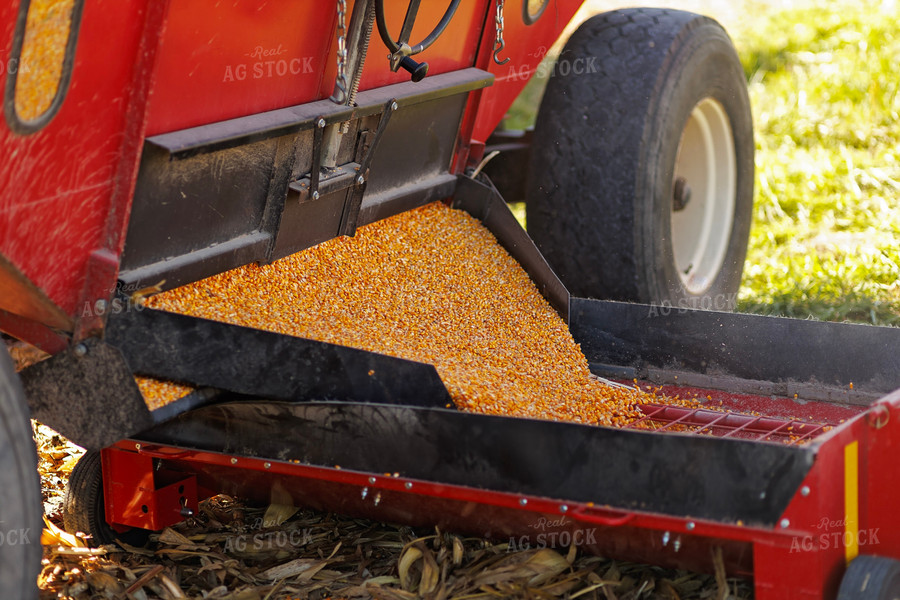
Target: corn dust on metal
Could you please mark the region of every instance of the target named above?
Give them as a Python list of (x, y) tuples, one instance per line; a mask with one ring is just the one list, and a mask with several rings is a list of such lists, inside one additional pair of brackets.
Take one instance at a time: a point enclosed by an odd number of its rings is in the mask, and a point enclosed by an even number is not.
[(17, 115), (24, 121), (34, 120), (44, 114), (50, 106), (56, 94), (61, 76), (65, 52), (70, 29), (74, 0), (31, 0), (27, 14), (25, 35), (18, 65), (14, 104)]
[(354, 238), (337, 238), (268, 265), (249, 265), (149, 298), (145, 303), (153, 308), (369, 350), (434, 365), (459, 408), (475, 412), (622, 426), (640, 415), (636, 405), (653, 395), (606, 385), (591, 378), (586, 360), (561, 317), (551, 308), (524, 271), (474, 217), (440, 203), (434, 203), (361, 228)]

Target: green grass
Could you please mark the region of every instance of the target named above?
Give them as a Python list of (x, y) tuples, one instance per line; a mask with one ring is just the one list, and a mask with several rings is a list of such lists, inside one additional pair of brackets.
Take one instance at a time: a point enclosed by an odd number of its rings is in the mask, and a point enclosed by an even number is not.
[[(900, 92), (900, 8), (883, 9), (878, 3), (831, 0), (810, 8), (780, 10), (762, 7), (731, 31), (747, 75), (754, 117), (757, 149), (754, 222), (737, 310), (802, 318), (900, 325)], [(532, 123), (546, 80), (531, 81), (504, 122), (509, 129), (524, 128)]]
[(755, 123), (757, 176), (754, 221), (738, 310), (828, 320), (846, 320), (883, 324), (900, 324), (900, 105), (897, 70), (900, 63), (900, 12), (895, 8), (888, 13), (872, 3), (826, 2), (814, 8), (788, 10), (759, 17), (732, 32), (748, 78)]

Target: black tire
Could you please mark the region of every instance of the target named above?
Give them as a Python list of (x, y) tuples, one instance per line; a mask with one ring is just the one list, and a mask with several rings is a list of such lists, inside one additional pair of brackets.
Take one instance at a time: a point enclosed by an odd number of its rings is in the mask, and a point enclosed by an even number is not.
[(40, 539), (42, 530), (42, 506), (36, 452), (26, 401), (12, 362), (4, 343), (0, 339), (0, 598), (21, 599), (38, 597), (37, 578), (40, 569), (42, 550)]
[(115, 534), (106, 522), (102, 478), (101, 455), (99, 451), (88, 451), (78, 460), (69, 477), (63, 507), (63, 527), (70, 533), (83, 533), (90, 536), (89, 543), (95, 547), (115, 542)]
[[(626, 9), (598, 15), (583, 23), (563, 48), (541, 104), (536, 123), (527, 191), (527, 226), (530, 234), (573, 295), (650, 303), (670, 302), (700, 308), (733, 310), (746, 255), (753, 205), (754, 147), (751, 112), (744, 74), (731, 40), (719, 24), (709, 18), (681, 11), (656, 9)], [(730, 205), (718, 205), (734, 211), (729, 234), (722, 237), (717, 257), (704, 280), (687, 279), (692, 263), (681, 277), (676, 266), (671, 230), (676, 157), (689, 117), (702, 104), (719, 108), (724, 131), (729, 125), (734, 151)]]
[(888, 558), (872, 556), (859, 556), (851, 561), (842, 579), (838, 593), (837, 600), (892, 600), (900, 597), (900, 561)]
[(123, 533), (116, 532), (106, 521), (102, 474), (101, 451), (88, 451), (78, 461), (70, 474), (63, 505), (63, 522), (65, 530), (73, 534), (80, 532), (90, 536), (88, 541), (93, 547), (116, 543), (120, 541), (133, 546), (143, 546), (146, 542), (151, 532), (139, 529), (132, 529)]

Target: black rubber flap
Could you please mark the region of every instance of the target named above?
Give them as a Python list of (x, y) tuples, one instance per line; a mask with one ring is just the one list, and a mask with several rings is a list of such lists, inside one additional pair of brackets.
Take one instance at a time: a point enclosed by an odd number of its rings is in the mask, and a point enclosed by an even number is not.
[(452, 405), (452, 400), (433, 366), (351, 348), (146, 308), (110, 315), (106, 332), (106, 341), (120, 349), (135, 373), (192, 384), (196, 386), (217, 388), (239, 393), (285, 400), (329, 399), (442, 407)]
[(143, 440), (182, 447), (279, 460), (297, 460), (301, 463), (376, 473), (397, 472), (403, 477), (500, 491), (697, 518), (768, 525), (774, 525), (814, 462), (815, 447), (799, 447), (705, 436), (667, 434), (410, 407), (340, 403), (287, 404), (259, 401), (210, 405), (185, 414), (142, 435)]
[(88, 339), (71, 348), (22, 371), (21, 378), (33, 418), (57, 431), (75, 443), (87, 449), (99, 449), (150, 427), (154, 422), (133, 377), (131, 370), (120, 352), (116, 349), (95, 339)]
[(569, 328), (590, 362), (641, 367), (650, 366), (774, 382), (793, 381), (846, 387), (852, 382), (855, 389), (886, 394), (900, 386), (900, 328), (880, 327), (763, 316), (573, 298)]

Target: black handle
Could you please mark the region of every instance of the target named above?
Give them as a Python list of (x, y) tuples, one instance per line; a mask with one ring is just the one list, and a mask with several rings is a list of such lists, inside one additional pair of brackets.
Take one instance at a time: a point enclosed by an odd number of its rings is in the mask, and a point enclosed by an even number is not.
[(418, 63), (408, 55), (407, 57), (402, 58), (399, 64), (400, 66), (411, 74), (411, 80), (414, 82), (420, 82), (427, 74), (429, 66), (427, 62)]

